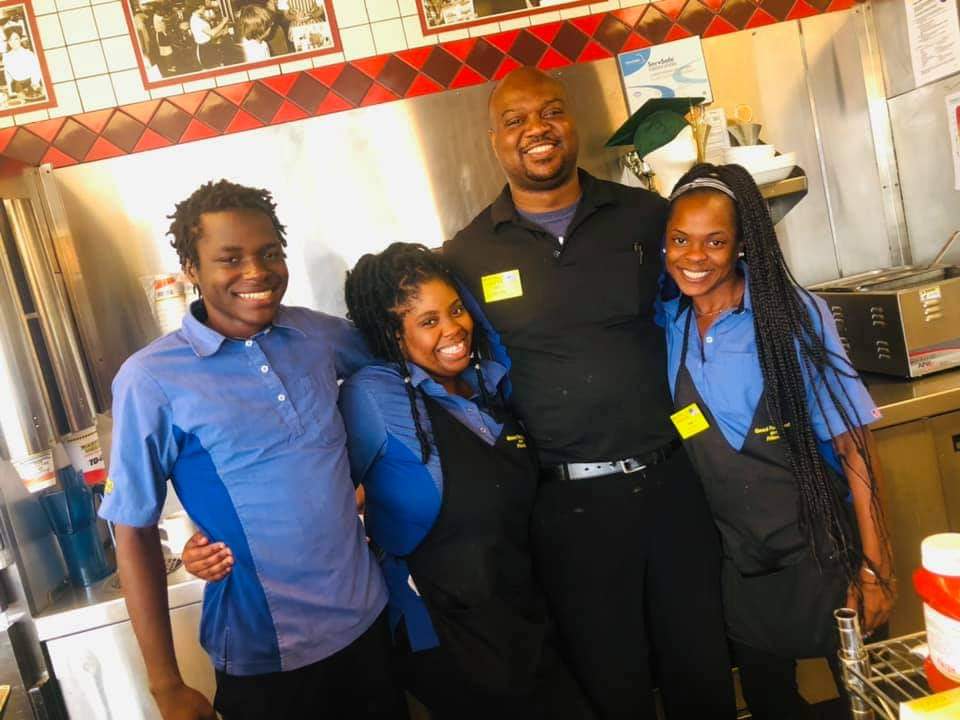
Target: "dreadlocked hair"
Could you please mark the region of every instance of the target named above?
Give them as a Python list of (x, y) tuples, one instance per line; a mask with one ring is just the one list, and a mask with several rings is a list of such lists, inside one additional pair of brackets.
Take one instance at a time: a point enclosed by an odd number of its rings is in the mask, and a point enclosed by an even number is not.
[[(402, 374), (421, 451), (422, 462), (426, 463), (431, 455), (431, 443), (421, 421), (421, 415), (409, 368), (400, 346), (405, 308), (409, 302), (417, 297), (421, 285), (432, 280), (440, 280), (456, 290), (457, 285), (451, 272), (440, 256), (421, 244), (395, 242), (378, 254), (365, 254), (347, 274), (345, 285), (345, 296), (348, 316), (362, 333), (375, 356), (398, 366)], [(483, 406), (491, 411), (499, 405), (490, 394), (484, 381), (479, 361), (479, 350), (484, 341), (480, 326), (474, 326), (472, 357)]]
[(279, 220), (276, 214), (276, 205), (270, 192), (264, 189), (251, 188), (223, 179), (204, 183), (186, 199), (176, 204), (174, 213), (167, 218), (172, 221), (167, 234), (172, 236), (171, 245), (176, 251), (182, 267), (194, 266), (198, 265), (197, 242), (201, 233), (201, 217), (204, 213), (234, 210), (252, 210), (261, 212), (269, 218), (282, 246), (286, 247), (285, 227)]
[[(678, 181), (676, 188), (701, 178), (714, 178), (722, 182), (734, 193), (738, 242), (747, 266), (757, 345), (769, 416), (786, 441), (790, 466), (798, 482), (801, 527), (818, 559), (833, 557), (839, 560), (862, 605), (861, 561), (875, 574), (888, 591), (890, 579), (885, 578), (870, 558), (862, 557), (848, 533), (849, 525), (842, 495), (818, 447), (819, 443), (813, 429), (806, 387), (811, 383), (826, 392), (814, 393), (821, 416), (833, 409), (840, 418), (866, 468), (871, 492), (871, 511), (877, 526), (883, 551), (889, 554), (888, 535), (878, 494), (876, 479), (863, 425), (854, 415), (853, 404), (839, 379), (859, 377), (847, 357), (827, 348), (824, 341), (823, 318), (816, 324), (811, 314), (817, 307), (810, 293), (800, 286), (789, 269), (782, 254), (766, 203), (750, 174), (739, 165), (716, 166), (699, 163)], [(705, 186), (689, 192), (721, 192)], [(890, 556), (879, 559), (889, 567)]]

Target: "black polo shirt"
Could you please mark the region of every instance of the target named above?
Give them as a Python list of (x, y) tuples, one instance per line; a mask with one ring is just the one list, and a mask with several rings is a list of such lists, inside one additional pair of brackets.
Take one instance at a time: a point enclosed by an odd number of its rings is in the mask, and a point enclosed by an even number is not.
[[(444, 256), (474, 295), (510, 354), (514, 406), (532, 435), (544, 465), (622, 459), (657, 448), (676, 436), (669, 417), (673, 410), (667, 382), (664, 331), (654, 323), (654, 303), (661, 266), (660, 251), (667, 206), (663, 199), (650, 192), (596, 179), (580, 169), (582, 197), (563, 242), (517, 214), (509, 188), (444, 246)], [(483, 277), (518, 270), (521, 295), (499, 300), (484, 296)], [(518, 292), (514, 278), (506, 286), (508, 295)]]

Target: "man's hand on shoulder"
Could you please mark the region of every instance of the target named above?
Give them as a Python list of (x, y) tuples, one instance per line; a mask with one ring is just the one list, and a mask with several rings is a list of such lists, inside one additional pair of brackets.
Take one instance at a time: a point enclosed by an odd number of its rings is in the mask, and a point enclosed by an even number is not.
[(210, 702), (198, 691), (182, 683), (163, 690), (153, 691), (153, 695), (160, 711), (163, 720), (217, 720), (216, 714)]

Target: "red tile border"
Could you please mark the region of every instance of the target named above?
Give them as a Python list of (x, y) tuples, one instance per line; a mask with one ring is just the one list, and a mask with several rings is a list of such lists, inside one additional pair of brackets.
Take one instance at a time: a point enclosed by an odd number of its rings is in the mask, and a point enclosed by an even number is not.
[[(795, 18), (848, 9), (855, 0), (831, 0), (824, 11), (807, 0), (756, 0), (756, 9), (749, 12), (722, 12), (726, 6), (743, 5), (744, 0), (664, 0), (652, 4), (516, 30), (419, 48), (177, 96), (72, 116), (89, 134), (69, 145), (75, 155), (84, 148), (92, 132), (95, 139), (82, 160), (53, 146), (71, 117), (0, 130), (0, 156), (31, 163), (48, 162), (57, 167), (115, 157), (378, 104), (471, 86), (499, 78), (528, 61), (545, 70), (611, 57), (615, 54), (658, 44), (643, 33), (646, 29), (664, 42), (692, 34), (679, 23), (689, 5), (688, 17), (695, 11), (703, 28), (702, 36), (709, 37), (778, 22), (775, 16)], [(656, 22), (643, 22), (647, 10), (655, 14)]]

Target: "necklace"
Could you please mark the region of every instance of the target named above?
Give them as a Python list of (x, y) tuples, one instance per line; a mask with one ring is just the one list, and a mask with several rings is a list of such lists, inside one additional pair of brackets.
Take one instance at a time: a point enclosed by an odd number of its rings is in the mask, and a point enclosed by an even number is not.
[(733, 305), (729, 306), (726, 306), (717, 310), (708, 312), (698, 312), (695, 308), (694, 313), (697, 318), (712, 317), (720, 314), (728, 310), (736, 308), (739, 305)]
[(742, 301), (742, 293), (740, 297), (733, 305), (724, 306), (717, 310), (705, 312), (698, 312), (694, 306), (693, 310), (696, 318), (714, 317), (728, 310), (734, 309), (738, 307)]

